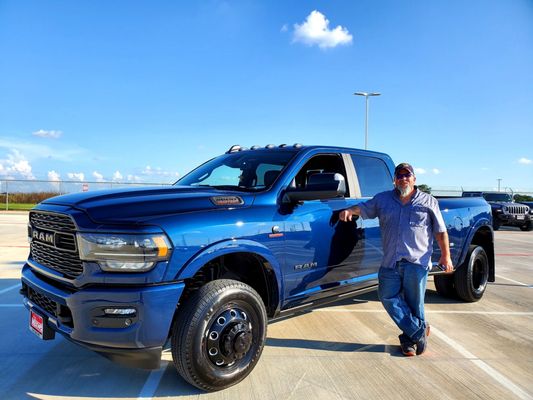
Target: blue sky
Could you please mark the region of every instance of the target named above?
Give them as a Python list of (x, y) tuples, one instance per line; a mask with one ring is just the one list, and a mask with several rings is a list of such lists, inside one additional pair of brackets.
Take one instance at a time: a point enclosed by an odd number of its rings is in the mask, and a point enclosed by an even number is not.
[(500, 177), (502, 187), (533, 190), (533, 2), (529, 0), (341, 1), (91, 1), (34, 1), (0, 0), (0, 178), (114, 180), (127, 181), (172, 182), (200, 163), (227, 150), (233, 144), (301, 143), (364, 147), (364, 98), (351, 95), (356, 91), (377, 91), (383, 94), (369, 101), (369, 149), (390, 153), (395, 162), (410, 161), (417, 169), (418, 182), (433, 186), (496, 187)]

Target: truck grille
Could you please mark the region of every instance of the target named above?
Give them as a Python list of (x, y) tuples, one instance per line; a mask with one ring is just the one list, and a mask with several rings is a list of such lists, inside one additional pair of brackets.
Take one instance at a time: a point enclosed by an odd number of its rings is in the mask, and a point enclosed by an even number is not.
[(82, 274), (83, 270), (83, 266), (77, 249), (75, 232), (76, 228), (74, 223), (70, 217), (66, 215), (32, 211), (30, 214), (30, 222), (32, 230), (32, 239), (30, 247), (31, 250), (30, 257), (42, 265), (61, 273), (66, 277), (72, 279)]
[(523, 205), (509, 205), (511, 206), (506, 206), (506, 209), (507, 213), (512, 214), (526, 214), (529, 212), (529, 208), (527, 206)]

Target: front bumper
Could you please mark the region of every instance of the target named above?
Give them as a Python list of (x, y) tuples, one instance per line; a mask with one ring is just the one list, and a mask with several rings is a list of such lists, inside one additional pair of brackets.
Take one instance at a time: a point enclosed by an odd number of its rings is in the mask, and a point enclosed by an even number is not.
[(521, 226), (525, 225), (531, 222), (533, 218), (531, 214), (522, 214), (524, 215), (498, 213), (496, 217), (500, 224), (504, 225)]
[[(147, 368), (158, 368), (161, 357), (161, 350), (167, 339), (174, 314), (185, 285), (181, 282), (158, 285), (129, 287), (90, 287), (79, 290), (70, 290), (65, 287), (58, 288), (48, 280), (34, 273), (30, 266), (26, 264), (22, 271), (22, 293), (24, 297), (24, 305), (29, 309), (33, 309), (46, 318), (48, 327), (60, 333), (72, 341), (97, 352), (115, 361), (124, 361), (129, 365)], [(109, 308), (122, 308), (135, 309), (134, 315), (106, 315), (103, 310)]]

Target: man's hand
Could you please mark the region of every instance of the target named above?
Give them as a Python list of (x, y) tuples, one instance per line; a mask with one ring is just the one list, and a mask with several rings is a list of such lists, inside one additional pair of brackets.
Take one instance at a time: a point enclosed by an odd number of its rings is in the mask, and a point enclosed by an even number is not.
[(339, 212), (339, 220), (345, 222), (350, 222), (355, 215), (356, 219), (359, 214), (360, 214), (360, 210), (358, 206), (353, 206), (355, 207), (348, 208)]
[(439, 260), (439, 264), (447, 268), (444, 271), (447, 273), (452, 273), (454, 270), (453, 264), (450, 257), (441, 256)]
[(339, 217), (340, 221), (347, 222), (352, 220), (353, 213), (349, 210), (351, 209), (345, 209), (340, 212)]

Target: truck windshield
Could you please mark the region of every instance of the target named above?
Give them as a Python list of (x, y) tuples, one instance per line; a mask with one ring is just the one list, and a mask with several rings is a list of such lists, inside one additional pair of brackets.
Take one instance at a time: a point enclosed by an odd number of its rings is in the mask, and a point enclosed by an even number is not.
[(213, 159), (203, 164), (191, 172), (175, 183), (175, 185), (200, 186), (205, 186), (223, 190), (255, 191), (266, 190), (274, 183), (277, 177), (297, 152), (288, 150), (281, 151), (269, 150), (247, 150), (249, 151), (237, 152), (223, 155)]
[(512, 200), (510, 195), (509, 194), (501, 193), (484, 193), (483, 196), (484, 197), (486, 201), (499, 202), (511, 202)]

